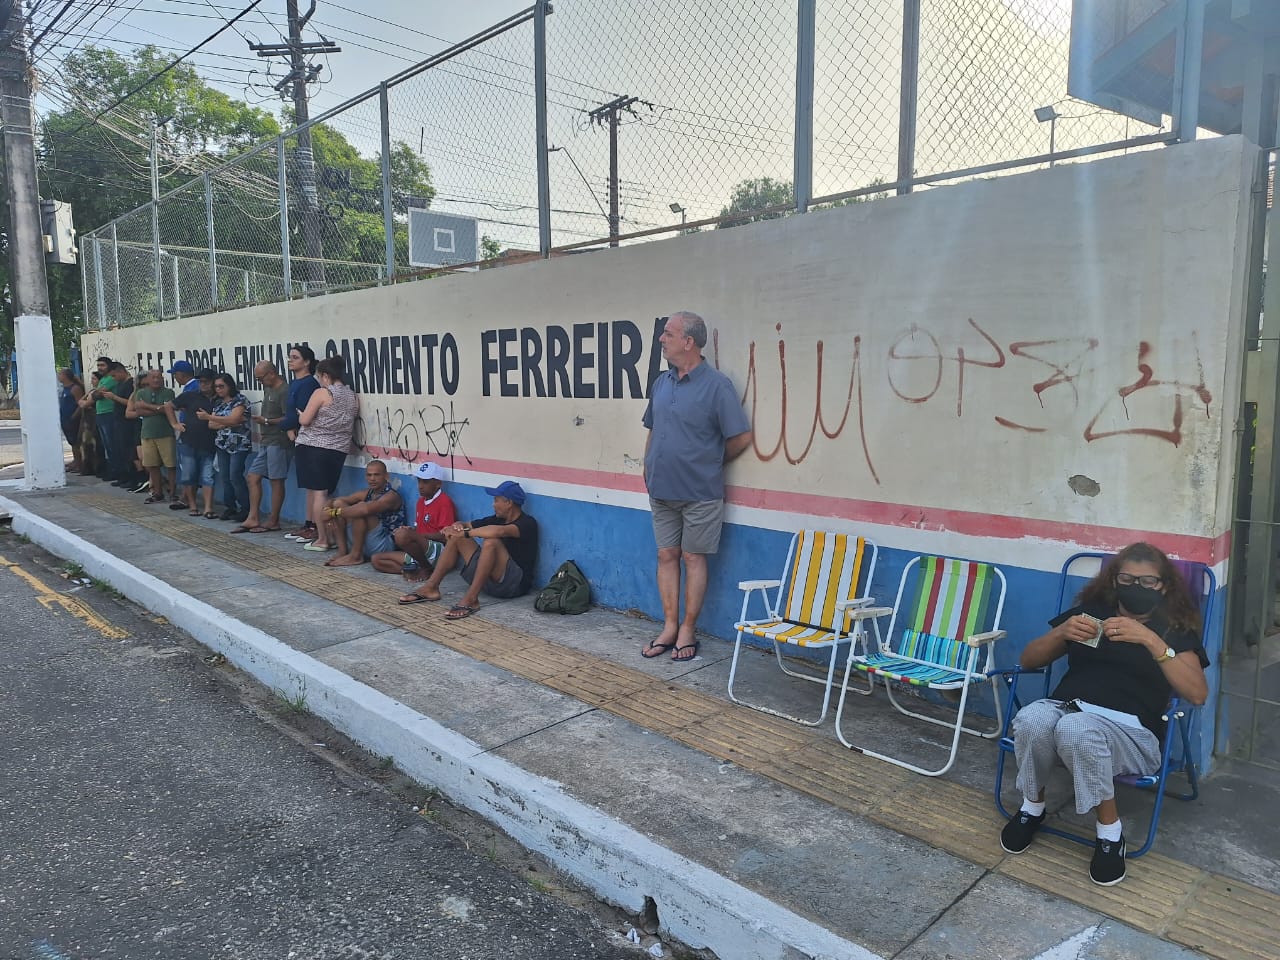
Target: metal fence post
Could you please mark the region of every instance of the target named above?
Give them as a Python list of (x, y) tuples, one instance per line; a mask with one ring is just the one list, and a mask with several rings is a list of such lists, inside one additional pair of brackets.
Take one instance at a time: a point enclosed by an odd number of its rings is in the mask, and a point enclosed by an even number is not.
[(552, 247), (549, 174), (549, 150), (547, 104), (546, 18), (548, 11), (548, 0), (536, 0), (534, 11), (535, 107), (538, 211), (540, 256), (549, 258)]
[(1201, 72), (1203, 52), (1205, 9), (1205, 0), (1183, 0), (1183, 20), (1176, 32), (1172, 114), (1174, 131), (1180, 141), (1191, 141), (1197, 138)]
[(210, 174), (203, 174), (207, 228), (207, 235), (210, 278), (210, 300), (211, 308), (216, 310), (219, 305), (218, 275), (214, 215), (212, 183)]
[(816, 33), (816, 0), (797, 0), (797, 35), (795, 129), (793, 172), (795, 205), (798, 212), (806, 212), (813, 197), (813, 109)]
[(124, 325), (120, 279), (119, 254), (119, 248), (117, 226), (115, 220), (111, 224), (111, 236), (115, 301), (115, 322), (120, 325)]
[(392, 206), (392, 183), (389, 92), (388, 87), (385, 81), (380, 84), (379, 93), (381, 136), (381, 157), (382, 199), (384, 218), (386, 276), (389, 280), (395, 276), (395, 257), (394, 212)]
[(284, 137), (280, 135), (277, 139), (278, 173), (278, 200), (279, 204), (282, 272), (285, 299), (292, 299), (292, 287), (287, 186), (287, 167)]
[(921, 5), (920, 0), (903, 0), (902, 44), (901, 53), (899, 138), (898, 142), (897, 195), (903, 195), (911, 192), (915, 169)]
[(98, 329), (107, 329), (104, 281), (102, 275), (101, 238), (95, 234), (92, 238), (94, 258), (95, 286)]
[(175, 317), (181, 317), (181, 302), (179, 272), (179, 259), (176, 255), (171, 257), (173, 278), (174, 294), (173, 308)]
[(156, 288), (156, 316), (159, 321), (164, 319), (163, 271), (160, 256), (159, 200), (153, 200), (151, 204), (152, 210), (152, 251), (154, 263), (154, 273)]

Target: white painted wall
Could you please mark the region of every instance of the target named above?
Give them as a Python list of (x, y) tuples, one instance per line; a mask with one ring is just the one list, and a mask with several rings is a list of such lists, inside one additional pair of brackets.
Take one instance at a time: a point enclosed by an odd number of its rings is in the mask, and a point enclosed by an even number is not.
[[(457, 390), (446, 394), (439, 369), (430, 395), (364, 395), (362, 436), (373, 452), (408, 461), (444, 454), (477, 476), (513, 475), (607, 502), (641, 506), (642, 398), (499, 396), (501, 377), (484, 366), (499, 359), (498, 330), (532, 328), (546, 349), (548, 328), (631, 323), (645, 342), (637, 371), (644, 387), (654, 319), (684, 307), (704, 314), (715, 333), (714, 356), (743, 392), (755, 425), (757, 446), (731, 469), (737, 517), (831, 516), (883, 530), (940, 531), (995, 543), (1118, 546), (1143, 533), (1168, 534), (1177, 554), (1216, 563), (1226, 554), (1240, 345), (1239, 288), (1252, 148), (1231, 137), (987, 181), (980, 181), (800, 217), (519, 266), (88, 335), (85, 354), (168, 362), (194, 349), (218, 349), (234, 371), (234, 348), (306, 340), (322, 354), (326, 341), (391, 335), (456, 338)], [(603, 378), (598, 355), (582, 367), (586, 386)], [(597, 352), (598, 328), (580, 328), (584, 351)], [(523, 386), (518, 366), (507, 382)]]

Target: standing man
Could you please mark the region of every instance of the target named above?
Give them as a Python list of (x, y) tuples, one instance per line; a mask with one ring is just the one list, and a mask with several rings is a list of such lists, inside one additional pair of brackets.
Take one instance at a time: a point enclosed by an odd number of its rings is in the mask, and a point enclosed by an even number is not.
[(375, 569), (385, 573), (401, 573), (411, 582), (422, 582), (432, 573), (446, 541), (444, 529), (457, 521), (455, 504), (443, 489), (444, 471), (437, 463), (424, 462), (415, 469), (419, 498), (416, 506), (415, 525), (398, 527), (392, 533), (396, 551), (373, 553), (371, 562)]
[(115, 389), (116, 381), (110, 372), (114, 362), (108, 357), (98, 357), (96, 362), (98, 381), (91, 394), (94, 398), (94, 404), (97, 438), (100, 451), (100, 478), (113, 481), (112, 485), (118, 486), (115, 459), (115, 419), (114, 415), (115, 403), (108, 395)]
[(159, 368), (146, 371), (142, 379), (142, 384), (132, 395), (127, 406), (126, 415), (140, 421), (141, 462), (148, 475), (151, 494), (145, 501), (149, 504), (166, 502), (165, 483), (162, 478), (161, 467), (167, 472), (170, 499), (177, 499), (177, 464), (174, 431), (166, 416), (166, 405), (175, 398), (174, 391), (164, 386), (162, 372)]
[[(288, 386), (270, 361), (261, 361), (254, 367), (254, 377), (262, 383), (263, 393), (259, 414), (250, 418), (259, 428), (258, 446), (250, 459), (246, 477), (249, 493), (249, 511), (244, 523), (230, 532), (235, 533), (261, 533), (280, 530), (280, 514), (285, 494), (285, 481), (287, 477), (292, 453), (292, 443), (281, 426), (285, 419)], [(259, 517), (263, 490), (262, 481), (264, 475), (269, 480), (271, 493), (271, 513), (264, 525)]]
[[(670, 316), (659, 339), (663, 355), (670, 367), (655, 379), (642, 423), (649, 430), (644, 457), (644, 474), (649, 494), (658, 555), (657, 580), (664, 616), (663, 631), (641, 651), (645, 658), (655, 658), (672, 649), (672, 660), (687, 661), (697, 656), (696, 622), (704, 600), (707, 583), (707, 555), (717, 553), (724, 516), (724, 465), (742, 454), (753, 441), (750, 425), (730, 378), (710, 367), (701, 353), (707, 342), (706, 322), (696, 314), (682, 310)], [(680, 618), (681, 559), (684, 563), (684, 618)]]
[[(314, 352), (306, 343), (291, 345), (288, 355), (287, 364), (291, 380), (289, 384), (284, 419), (279, 425), (291, 443), (295, 442), (301, 426), (300, 413), (307, 408), (312, 394), (321, 387), (315, 374), (317, 363)], [(318, 521), (324, 519), (307, 515), (303, 524), (298, 530), (285, 535), (285, 539), (306, 543), (316, 541), (318, 534)]]
[[(190, 392), (199, 392), (201, 383), (196, 377), (193, 365), (184, 359), (175, 362), (167, 372), (175, 380), (175, 395)], [(194, 484), (194, 480), (188, 476), (188, 467), (194, 465), (194, 457), (184, 456), (184, 447), (187, 441), (184, 433), (177, 431), (176, 436), (176, 452), (179, 468), (179, 484), (183, 487)], [(177, 492), (169, 506), (170, 510), (182, 510), (186, 505), (182, 492)], [(185, 412), (179, 411), (176, 416), (179, 422), (185, 423)], [(176, 492), (180, 488), (175, 486)]]

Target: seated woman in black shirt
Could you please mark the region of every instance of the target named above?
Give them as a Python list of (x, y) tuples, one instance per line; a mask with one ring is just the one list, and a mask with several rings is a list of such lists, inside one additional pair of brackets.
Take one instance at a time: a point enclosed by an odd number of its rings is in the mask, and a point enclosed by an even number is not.
[(1164, 553), (1147, 543), (1135, 543), (1120, 551), (1080, 592), (1075, 605), (1050, 621), (1050, 631), (1028, 644), (1019, 661), (1024, 668), (1043, 668), (1065, 654), (1069, 668), (1049, 699), (1032, 702), (1017, 713), (1012, 726), (1018, 769), (1017, 786), (1024, 796), (1022, 806), (1001, 831), (1001, 846), (1009, 853), (1022, 853), (1045, 820), (1044, 786), (1054, 764), (1060, 760), (1073, 776), (1077, 813), (1096, 812), (1098, 837), (1090, 868), (1091, 879), (1102, 886), (1116, 884), (1125, 877), (1125, 843), (1114, 797), (1113, 776), (1128, 774), (1147, 775), (1159, 769), (1165, 724), (1161, 717), (1172, 693), (1197, 705), (1204, 703), (1208, 690), (1204, 670), (1209, 662), (1200, 642), (1201, 620), (1185, 582)]

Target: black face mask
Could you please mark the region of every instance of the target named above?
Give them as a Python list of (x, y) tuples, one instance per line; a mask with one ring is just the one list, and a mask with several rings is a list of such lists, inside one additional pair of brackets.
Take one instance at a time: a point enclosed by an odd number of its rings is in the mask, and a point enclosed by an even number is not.
[(1126, 611), (1137, 616), (1144, 616), (1154, 611), (1161, 603), (1163, 596), (1159, 590), (1144, 587), (1137, 583), (1116, 586), (1116, 598)]

